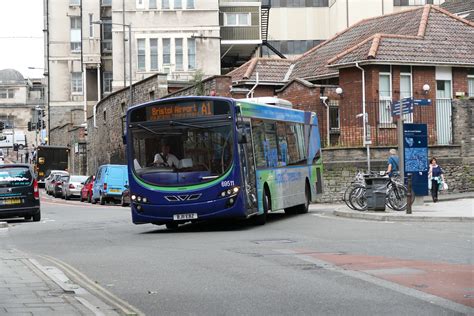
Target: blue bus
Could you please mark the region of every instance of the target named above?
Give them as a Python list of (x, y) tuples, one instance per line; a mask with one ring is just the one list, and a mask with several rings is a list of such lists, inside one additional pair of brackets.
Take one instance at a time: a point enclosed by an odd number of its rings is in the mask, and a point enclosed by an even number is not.
[(315, 113), (293, 109), (289, 106), (261, 104), (245, 99), (235, 99), (219, 97), (200, 97), (196, 96), (162, 99), (131, 107), (127, 112), (126, 140), (132, 219), (135, 224), (151, 223), (172, 229), (183, 223), (220, 218), (253, 218), (256, 224), (265, 224), (268, 212), (284, 209), (288, 213), (306, 213), (310, 204), (322, 191), (322, 161), (318, 121)]

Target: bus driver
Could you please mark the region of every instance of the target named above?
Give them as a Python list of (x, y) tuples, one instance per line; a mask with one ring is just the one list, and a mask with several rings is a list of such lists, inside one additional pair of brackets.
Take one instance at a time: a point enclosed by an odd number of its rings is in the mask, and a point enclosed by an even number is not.
[(154, 162), (153, 163), (158, 166), (164, 166), (169, 167), (178, 168), (179, 161), (177, 157), (174, 155), (170, 153), (170, 146), (167, 144), (163, 144), (161, 148), (161, 152), (157, 153), (154, 158)]

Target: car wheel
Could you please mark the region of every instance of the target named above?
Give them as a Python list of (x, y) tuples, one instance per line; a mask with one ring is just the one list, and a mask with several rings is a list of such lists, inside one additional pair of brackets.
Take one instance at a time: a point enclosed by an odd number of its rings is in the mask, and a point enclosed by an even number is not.
[(99, 199), (100, 205), (105, 205), (105, 198), (102, 196), (104, 195), (100, 195)]
[(30, 215), (24, 217), (25, 219), (25, 220), (29, 221), (27, 220), (31, 220), (32, 216)]
[(67, 192), (64, 196), (65, 200), (70, 200), (70, 198), (67, 194)]
[(92, 204), (96, 204), (97, 202), (98, 201), (94, 198), (93, 197), (92, 195), (90, 198), (91, 205)]
[(126, 203), (123, 196), (121, 198), (121, 206), (124, 207), (128, 206), (128, 203)]
[(24, 145), (21, 144), (17, 147), (21, 150), (23, 150), (24, 149)]
[(80, 202), (84, 202), (84, 199), (82, 194), (81, 192), (80, 201)]
[(40, 221), (41, 219), (41, 213), (39, 212), (34, 215), (33, 216), (33, 221), (36, 222)]

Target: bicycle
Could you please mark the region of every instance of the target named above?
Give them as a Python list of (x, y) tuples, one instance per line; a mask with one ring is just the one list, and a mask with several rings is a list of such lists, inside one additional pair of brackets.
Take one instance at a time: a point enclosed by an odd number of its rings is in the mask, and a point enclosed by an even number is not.
[[(343, 200), (349, 208), (359, 211), (367, 211), (366, 183), (362, 173), (358, 172), (356, 175), (354, 180), (344, 193)], [(397, 211), (401, 211), (406, 210), (407, 204), (407, 188), (398, 177), (389, 177), (387, 180), (385, 205), (391, 209)], [(373, 176), (376, 174), (371, 173), (367, 175)]]

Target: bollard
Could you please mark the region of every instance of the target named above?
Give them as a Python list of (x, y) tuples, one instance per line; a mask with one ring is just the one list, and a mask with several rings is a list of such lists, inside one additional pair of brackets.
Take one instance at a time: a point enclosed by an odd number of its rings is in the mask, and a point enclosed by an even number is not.
[(407, 178), (407, 205), (406, 214), (412, 214), (412, 175), (413, 174), (409, 173), (407, 175), (408, 180)]

